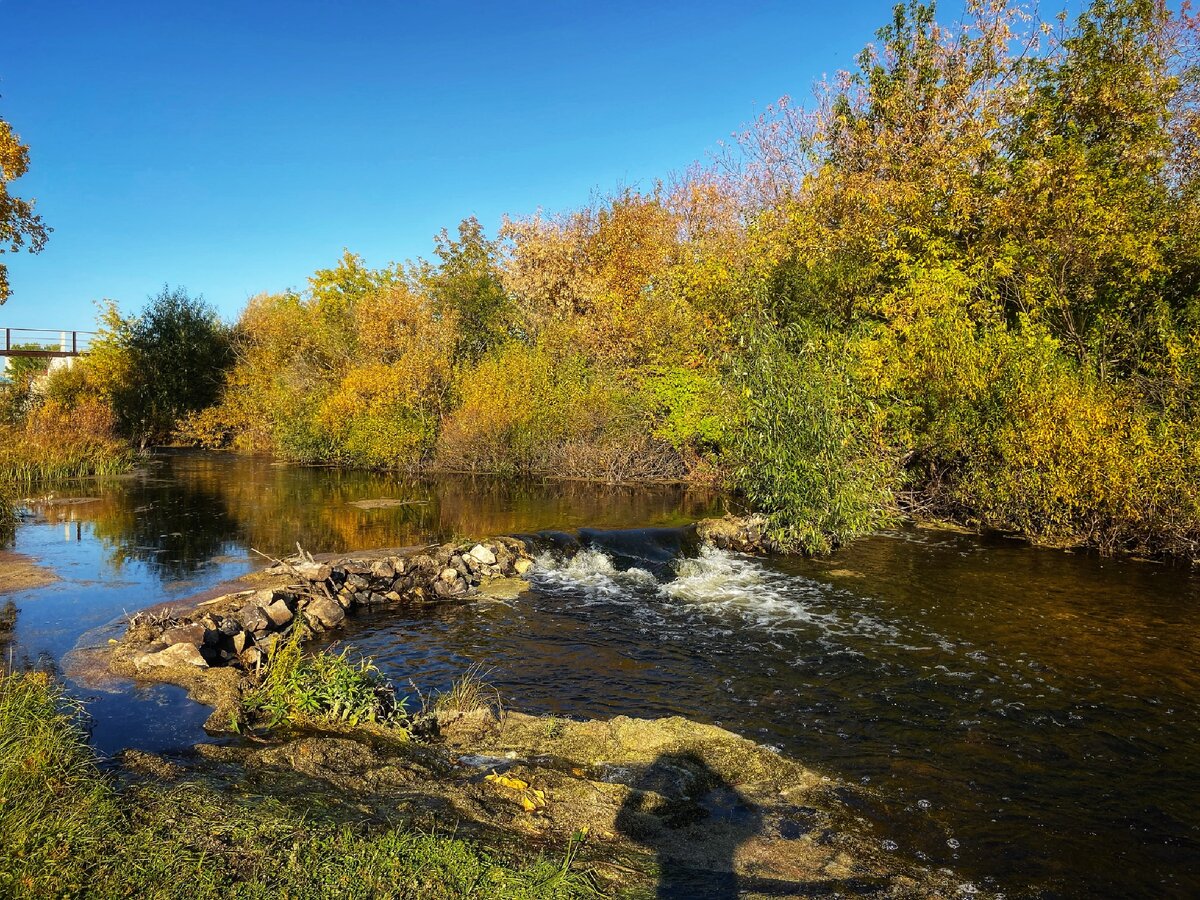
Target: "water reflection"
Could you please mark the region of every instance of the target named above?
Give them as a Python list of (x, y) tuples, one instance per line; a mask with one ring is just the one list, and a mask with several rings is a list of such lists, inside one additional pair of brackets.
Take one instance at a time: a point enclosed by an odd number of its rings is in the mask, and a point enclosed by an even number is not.
[[(250, 547), (272, 555), (292, 553), (297, 542), (314, 552), (417, 545), (430, 542), (554, 528), (613, 527), (647, 524), (676, 525), (723, 512), (721, 498), (713, 492), (672, 485), (639, 488), (602, 486), (589, 483), (459, 477), (415, 479), (393, 474), (281, 465), (266, 458), (179, 452), (154, 457), (141, 474), (81, 488), (80, 484), (58, 486), (53, 500), (32, 505), (41, 520), (61, 525), (66, 540), (82, 540), (84, 522), (109, 551), (109, 564), (118, 572), (133, 560), (146, 565), (167, 583), (187, 579), (222, 556), (241, 555)], [(366, 500), (394, 500), (396, 504), (367, 509), (354, 504)], [(78, 503), (81, 489), (97, 496)]]
[[(514, 705), (535, 711), (582, 716), (679, 714), (717, 722), (864, 786), (845, 799), (878, 829), (881, 847), (938, 865), (951, 865), (984, 887), (1055, 896), (1200, 896), (1200, 817), (1195, 800), (1200, 763), (1200, 583), (1191, 570), (1073, 555), (966, 536), (910, 531), (868, 538), (827, 560), (756, 561), (728, 554), (703, 555), (667, 528), (722, 511), (720, 497), (681, 488), (609, 489), (590, 485), (454, 478), (423, 481), (389, 475), (279, 466), (268, 461), (213, 454), (171, 454), (134, 477), (86, 487), (90, 502), (38, 504), (39, 519), (18, 529), (16, 549), (47, 561), (62, 578), (54, 585), (17, 594), (16, 653), (59, 660), (81, 635), (128, 611), (202, 589), (254, 566), (250, 548), (285, 555), (297, 542), (314, 551), (409, 545), (457, 537), (554, 529), (581, 533), (592, 549), (571, 559), (547, 560), (532, 592), (511, 603), (448, 606), (365, 620), (349, 638), (396, 676), (436, 688), (479, 661)], [(204, 715), (170, 691), (93, 695), (97, 741), (108, 751), (130, 742), (150, 747), (189, 743)], [(364, 510), (355, 500), (398, 500), (403, 504)], [(58, 499), (81, 494), (79, 485), (60, 488)]]

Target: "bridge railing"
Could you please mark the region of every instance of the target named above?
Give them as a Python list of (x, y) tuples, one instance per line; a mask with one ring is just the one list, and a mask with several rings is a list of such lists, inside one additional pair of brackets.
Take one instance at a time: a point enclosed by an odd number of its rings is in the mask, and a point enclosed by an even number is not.
[(3, 328), (0, 337), (0, 356), (21, 357), (71, 357), (86, 353), (97, 332), (91, 331), (18, 328)]

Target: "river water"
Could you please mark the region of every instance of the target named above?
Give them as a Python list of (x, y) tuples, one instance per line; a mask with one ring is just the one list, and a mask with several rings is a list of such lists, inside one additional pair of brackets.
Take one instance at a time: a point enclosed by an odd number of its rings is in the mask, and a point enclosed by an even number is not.
[[(12, 657), (55, 667), (85, 632), (102, 641), (105, 624), (127, 611), (196, 592), (259, 565), (253, 552), (338, 551), (505, 533), (526, 534), (539, 555), (533, 590), (517, 599), (375, 614), (342, 636), (400, 683), (438, 690), (472, 664), (481, 664), (511, 707), (572, 717), (680, 715), (716, 723), (788, 754), (853, 786), (844, 796), (887, 851), (957, 871), (965, 884), (1014, 896), (1200, 896), (1200, 575), (1184, 568), (1035, 549), (1016, 542), (916, 529), (874, 535), (825, 560), (758, 559), (696, 547), (684, 525), (725, 509), (719, 495), (680, 488), (608, 488), (582, 484), (453, 479), (422, 482), (387, 475), (282, 466), (268, 460), (199, 453), (165, 455), (133, 478), (59, 488), (59, 497), (87, 495), (91, 502), (37, 504), (37, 519), (20, 527), (15, 548), (44, 560), (63, 580), (12, 596), (19, 610)], [(117, 686), (76, 688), (89, 702), (98, 749), (183, 747), (199, 739), (205, 712), (172, 688)], [(354, 500), (404, 500), (406, 505), (364, 510)]]

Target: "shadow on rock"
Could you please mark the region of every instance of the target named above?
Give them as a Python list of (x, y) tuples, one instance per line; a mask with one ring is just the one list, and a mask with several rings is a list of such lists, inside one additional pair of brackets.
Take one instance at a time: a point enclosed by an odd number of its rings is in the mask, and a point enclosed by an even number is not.
[(658, 898), (704, 898), (712, 900), (738, 897), (739, 879), (734, 867), (738, 846), (762, 830), (761, 812), (707, 765), (696, 753), (661, 754), (639, 776), (616, 818), (617, 829), (629, 839), (654, 851), (659, 868)]

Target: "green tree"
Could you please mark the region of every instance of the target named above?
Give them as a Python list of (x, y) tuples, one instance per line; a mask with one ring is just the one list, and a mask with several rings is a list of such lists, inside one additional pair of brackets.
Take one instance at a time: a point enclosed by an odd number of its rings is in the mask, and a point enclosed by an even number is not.
[(507, 295), (500, 279), (497, 244), (487, 237), (477, 219), (473, 216), (460, 221), (457, 241), (444, 228), (435, 239), (435, 252), (440, 262), (435, 266), (426, 265), (420, 269), (420, 279), (440, 307), (457, 312), (460, 336), (455, 352), (456, 360), (474, 363), (490, 351), (519, 334), (516, 308)]
[(217, 400), (226, 368), (232, 363), (230, 332), (213, 308), (200, 297), (193, 298), (182, 288), (165, 286), (150, 300), (141, 315), (124, 323), (112, 338), (125, 348), (127, 356), (126, 376), (113, 392), (113, 404), (123, 430), (143, 446), (169, 438), (180, 418), (210, 406)]

